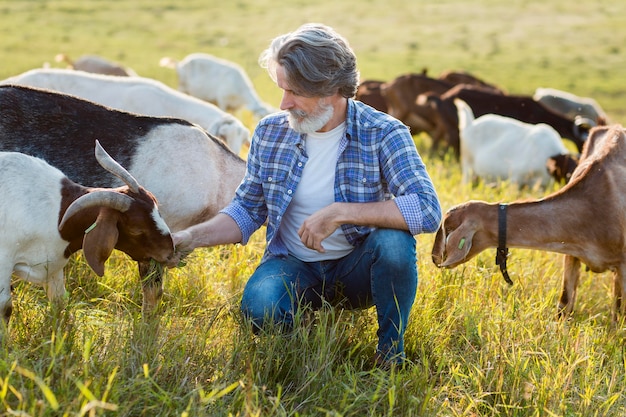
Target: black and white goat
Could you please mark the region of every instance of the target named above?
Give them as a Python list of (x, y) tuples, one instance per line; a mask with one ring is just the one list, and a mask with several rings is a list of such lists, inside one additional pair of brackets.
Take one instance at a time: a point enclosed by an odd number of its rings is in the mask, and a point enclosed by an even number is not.
[(13, 274), (22, 279), (44, 287), (51, 302), (58, 300), (65, 294), (64, 269), (70, 255), (82, 248), (88, 265), (101, 277), (104, 273), (104, 264), (114, 249), (121, 250), (137, 261), (147, 262), (152, 259), (166, 264), (174, 251), (170, 230), (158, 211), (156, 198), (138, 183), (131, 175), (105, 152), (96, 141), (95, 156), (104, 168), (125, 182), (125, 186), (114, 188), (89, 188), (71, 181), (58, 169), (35, 157), (16, 152), (0, 152), (0, 217), (3, 237), (0, 241), (0, 314), (7, 324), (12, 313), (11, 278)]
[(152, 116), (181, 118), (196, 124), (225, 141), (235, 153), (239, 153), (242, 145), (250, 143), (250, 132), (239, 119), (212, 104), (178, 91), (154, 79), (143, 77), (123, 77), (56, 68), (38, 68), (14, 76), (1, 81), (0, 84), (14, 84), (47, 89), (72, 95), (123, 111)]
[[(68, 95), (29, 87), (0, 85), (0, 106), (3, 110), (0, 119), (0, 151), (16, 151), (39, 157), (61, 170), (73, 181), (91, 186), (114, 187), (121, 183), (105, 174), (93, 155), (93, 140), (98, 139), (116, 161), (125, 166), (132, 175), (158, 198), (161, 215), (172, 231), (177, 231), (206, 220), (214, 215), (230, 201), (245, 172), (245, 161), (236, 155), (220, 140), (193, 124), (181, 119), (141, 116), (112, 109)], [(162, 274), (152, 263), (139, 260), (139, 270), (144, 292), (144, 309), (152, 311), (162, 296)]]

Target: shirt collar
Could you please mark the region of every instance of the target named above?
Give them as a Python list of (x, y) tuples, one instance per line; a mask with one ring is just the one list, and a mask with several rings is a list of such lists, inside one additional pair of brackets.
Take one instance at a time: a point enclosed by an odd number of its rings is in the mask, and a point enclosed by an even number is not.
[(348, 97), (347, 111), (346, 122), (346, 132), (347, 140), (357, 136), (357, 125), (356, 121), (357, 115), (357, 107), (354, 100)]

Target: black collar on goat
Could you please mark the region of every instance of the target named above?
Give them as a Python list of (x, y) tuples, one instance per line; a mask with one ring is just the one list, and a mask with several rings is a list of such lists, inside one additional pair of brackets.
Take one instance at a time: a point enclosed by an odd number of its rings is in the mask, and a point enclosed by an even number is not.
[(514, 285), (508, 274), (507, 267), (508, 248), (506, 246), (506, 232), (507, 228), (506, 219), (506, 214), (507, 204), (499, 204), (498, 213), (498, 246), (496, 252), (495, 264), (499, 266), (504, 279), (509, 285)]

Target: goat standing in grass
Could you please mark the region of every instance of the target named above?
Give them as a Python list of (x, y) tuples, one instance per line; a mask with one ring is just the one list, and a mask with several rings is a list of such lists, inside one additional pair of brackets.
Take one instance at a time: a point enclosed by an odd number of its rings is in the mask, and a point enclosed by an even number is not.
[(439, 267), (452, 268), (468, 261), (486, 249), (493, 247), (504, 249), (514, 247), (550, 251), (564, 254), (563, 288), (559, 303), (559, 313), (567, 315), (573, 311), (582, 262), (593, 272), (613, 271), (614, 281), (614, 319), (626, 311), (626, 198), (626, 134), (621, 125), (596, 127), (592, 129), (579, 163), (570, 180), (563, 188), (541, 199), (515, 202), (504, 204), (470, 201), (458, 205), (448, 210), (437, 232), (432, 251), (433, 262)]
[(126, 185), (115, 189), (89, 188), (70, 181), (61, 171), (38, 158), (15, 152), (0, 152), (0, 223), (3, 236), (0, 242), (0, 315), (8, 322), (12, 311), (11, 290), (12, 273), (21, 279), (44, 286), (50, 301), (59, 301), (65, 295), (64, 274), (63, 269), (72, 253), (82, 249), (88, 265), (101, 277), (104, 273), (104, 264), (114, 249), (121, 250), (137, 261), (147, 261), (154, 260), (174, 266), (168, 259), (173, 256), (174, 248), (169, 229), (159, 213), (156, 200), (152, 194), (139, 185), (136, 180), (96, 143), (96, 157), (103, 167), (124, 181)]

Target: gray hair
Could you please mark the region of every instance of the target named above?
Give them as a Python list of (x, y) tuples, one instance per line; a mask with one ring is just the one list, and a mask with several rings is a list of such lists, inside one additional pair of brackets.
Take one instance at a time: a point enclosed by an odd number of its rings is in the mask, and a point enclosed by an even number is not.
[(265, 51), (259, 56), (259, 64), (268, 71), (271, 78), (276, 82), (276, 66), (284, 67), (287, 85), (297, 94), (309, 97), (326, 97), (338, 93), (347, 98), (353, 97), (356, 93), (359, 79), (359, 74), (356, 64), (356, 57), (347, 40), (337, 33), (331, 28), (323, 24), (309, 23), (302, 26), (295, 31), (276, 37)]

